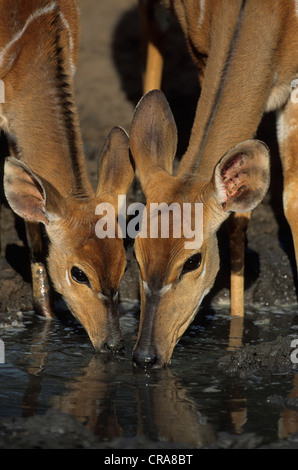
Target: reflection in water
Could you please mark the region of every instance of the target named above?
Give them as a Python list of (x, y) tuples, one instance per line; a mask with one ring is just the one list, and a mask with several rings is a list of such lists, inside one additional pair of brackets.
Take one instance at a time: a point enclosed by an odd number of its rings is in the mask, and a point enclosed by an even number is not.
[[(50, 408), (70, 414), (94, 433), (100, 441), (112, 440), (117, 437), (143, 435), (154, 441), (181, 443), (192, 448), (207, 446), (215, 440), (218, 432), (223, 431), (239, 434), (255, 428), (256, 435), (262, 430), (264, 407), (260, 405), (272, 391), (259, 391), (236, 378), (227, 378), (217, 368), (217, 359), (228, 349), (241, 347), (244, 328), (242, 320), (238, 318), (231, 322), (223, 321), (224, 328), (220, 327), (217, 319), (213, 327), (194, 335), (192, 331), (177, 348), (171, 367), (147, 372), (134, 367), (131, 363), (131, 355), (135, 334), (131, 332), (126, 351), (123, 356), (117, 357), (107, 354), (94, 354), (83, 334), (75, 334), (72, 328), (57, 322), (36, 321), (15, 337), (6, 338), (9, 367), (9, 372), (19, 377), (21, 372), (24, 377), (15, 409), (16, 413), (26, 417), (43, 412)], [(276, 437), (283, 438), (298, 430), (297, 411), (284, 407), (278, 417), (278, 410), (272, 414), (272, 428), (276, 430)], [(9, 401), (9, 388), (13, 382), (5, 377), (5, 367), (0, 372), (0, 413)], [(298, 397), (298, 377), (296, 376), (289, 397)], [(255, 424), (252, 414), (254, 406), (259, 407), (261, 411)], [(219, 331), (223, 337), (216, 337)], [(278, 391), (280, 386), (276, 380)]]
[[(140, 375), (139, 371), (132, 371), (132, 382), (130, 386), (136, 406), (134, 410), (137, 414), (135, 419), (137, 427), (136, 434), (151, 434), (150, 438), (171, 442), (180, 442), (193, 447), (199, 447), (211, 443), (214, 437), (211, 427), (207, 424), (199, 412), (193, 400), (188, 397), (186, 389), (175, 378), (169, 369), (154, 372), (154, 381), (149, 383), (145, 373)], [(123, 413), (121, 421), (125, 421), (125, 416), (124, 404), (121, 399), (121, 390), (126, 384), (120, 383), (117, 379), (121, 373), (121, 365), (111, 360), (105, 360), (98, 355), (92, 358), (90, 362), (78, 376), (68, 383), (69, 392), (59, 397), (54, 397), (51, 401), (52, 406), (62, 412), (71, 414), (79, 421), (85, 425), (103, 440), (109, 440), (123, 435), (123, 429), (119, 423), (118, 412)]]
[(75, 417), (78, 421), (85, 425), (102, 439), (108, 440), (122, 436), (122, 430), (119, 424), (117, 414), (116, 399), (117, 385), (115, 382), (117, 372), (114, 363), (99, 355), (92, 357), (88, 365), (72, 380), (68, 384), (68, 392), (60, 396), (51, 398), (51, 405), (55, 408), (64, 413), (68, 413)]
[[(278, 438), (283, 439), (289, 437), (293, 433), (297, 432), (298, 428), (298, 418), (297, 405), (295, 410), (284, 406), (281, 415), (278, 425)], [(298, 375), (294, 376), (294, 377), (292, 390), (288, 396), (288, 398), (298, 398)]]
[(47, 360), (49, 353), (47, 346), (47, 342), (51, 331), (51, 322), (45, 321), (32, 330), (32, 338), (30, 342), (30, 351), (29, 355), (30, 359), (30, 363), (26, 367), (28, 375), (28, 384), (23, 397), (22, 404), (22, 417), (28, 417), (37, 413), (37, 405), (42, 383), (42, 375), (41, 375), (47, 364)]
[(244, 394), (243, 387), (239, 384), (232, 383), (227, 385), (226, 393), (226, 397), (223, 402), (222, 413), (222, 419), (225, 423), (225, 428), (231, 432), (236, 434), (240, 434), (243, 432), (244, 426), (247, 421), (247, 401)]
[(244, 321), (244, 317), (242, 317), (232, 316), (230, 320), (229, 344), (228, 349), (227, 350), (232, 351), (242, 347), (243, 343), (243, 335)]
[[(226, 409), (227, 413), (226, 416), (231, 424), (231, 431), (237, 434), (241, 434), (243, 431), (243, 427), (247, 420), (247, 401), (243, 395), (243, 391), (241, 386), (234, 386), (228, 394), (228, 398), (226, 401)], [(232, 351), (239, 349), (243, 346), (243, 337), (244, 321), (244, 317), (232, 316), (230, 320), (229, 338), (227, 350)]]
[(170, 442), (183, 442), (195, 448), (210, 444), (214, 440), (215, 436), (211, 426), (207, 422), (206, 418), (200, 413), (195, 403), (188, 394), (187, 387), (183, 386), (173, 375), (170, 369), (162, 370), (160, 387), (151, 387), (148, 399), (152, 404), (152, 412), (158, 435), (163, 440)]

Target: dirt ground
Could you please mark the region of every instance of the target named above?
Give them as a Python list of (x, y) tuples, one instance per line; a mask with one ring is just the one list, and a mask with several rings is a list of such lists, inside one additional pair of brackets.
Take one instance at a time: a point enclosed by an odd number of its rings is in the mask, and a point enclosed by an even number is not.
[[(134, 109), (141, 96), (141, 72), (140, 39), (136, 0), (81, 0), (81, 10), (82, 32), (79, 68), (76, 77), (76, 99), (78, 107), (90, 179), (96, 186), (96, 169), (98, 155), (111, 128), (117, 124), (129, 131)], [(248, 232), (245, 304), (269, 308), (275, 307), (295, 306), (297, 302), (295, 283), (293, 248), (290, 233), (282, 212), (281, 199), (282, 182), (281, 177), (281, 170), (275, 136), (274, 116), (269, 115), (262, 124), (259, 135), (270, 147), (272, 155), (272, 183), (264, 202), (254, 211)], [(4, 205), (2, 211), (0, 278), (0, 312), (8, 312), (32, 310), (29, 262), (22, 221), (14, 217), (9, 208)], [(178, 158), (186, 148), (199, 92), (195, 71), (187, 52), (182, 34), (174, 20), (166, 51), (166, 64), (164, 76), (164, 90), (171, 105), (177, 122), (179, 137)], [(227, 254), (228, 250), (225, 227), (219, 233), (222, 267), (214, 288), (204, 302), (216, 305), (229, 305), (229, 263)], [(128, 253), (131, 263), (121, 285), (121, 300), (138, 299), (138, 280), (133, 257)]]

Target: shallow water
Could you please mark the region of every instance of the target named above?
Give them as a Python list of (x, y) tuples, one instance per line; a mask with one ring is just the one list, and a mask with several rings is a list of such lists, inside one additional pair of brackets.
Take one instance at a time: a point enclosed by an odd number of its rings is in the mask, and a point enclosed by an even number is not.
[[(298, 431), (297, 411), (272, 406), (267, 403), (267, 397), (274, 394), (285, 397), (298, 392), (293, 386), (293, 375), (275, 375), (268, 378), (252, 377), (248, 380), (228, 377), (218, 366), (218, 360), (228, 349), (230, 324), (227, 310), (222, 309), (211, 314), (201, 313), (176, 347), (170, 367), (161, 370), (141, 371), (131, 364), (131, 351), (136, 338), (137, 318), (131, 310), (127, 309), (120, 319), (126, 341), (125, 354), (116, 357), (109, 354), (95, 354), (83, 329), (73, 321), (45, 321), (30, 313), (24, 315), (24, 328), (4, 329), (0, 331), (0, 338), (5, 342), (5, 363), (0, 365), (0, 420), (9, 416), (27, 417), (54, 409), (70, 414), (87, 427), (97, 436), (99, 441), (109, 441), (116, 437), (133, 437), (144, 434), (149, 440), (179, 443), (195, 448), (211, 444), (220, 433), (226, 432), (234, 434), (255, 433), (264, 445), (289, 435), (289, 430)], [(292, 327), (292, 312), (265, 312), (247, 314), (244, 326), (243, 343), (251, 343), (274, 339), (279, 334), (287, 333)]]

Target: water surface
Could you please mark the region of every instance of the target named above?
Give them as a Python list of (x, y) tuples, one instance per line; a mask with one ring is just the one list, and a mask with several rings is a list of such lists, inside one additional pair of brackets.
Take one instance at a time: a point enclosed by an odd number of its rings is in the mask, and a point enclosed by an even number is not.
[[(84, 330), (73, 321), (54, 320), (50, 322), (38, 318), (32, 313), (24, 314), (24, 328), (6, 329), (0, 331), (0, 338), (5, 342), (5, 364), (0, 364), (0, 419), (10, 416), (27, 417), (53, 409), (70, 414), (92, 431), (100, 441), (109, 441), (117, 437), (132, 437), (143, 435), (154, 441), (181, 443), (190, 447), (199, 447), (211, 444), (221, 432), (235, 434), (254, 433), (262, 438), (262, 443), (266, 444), (288, 436), (291, 431), (298, 431), (298, 418), (296, 412), (267, 404), (267, 397), (276, 394), (285, 397), (297, 394), (293, 375), (274, 375), (269, 378), (253, 377), (245, 379), (227, 377), (223, 370), (218, 367), (218, 359), (226, 353), (229, 346), (229, 334), (230, 324), (228, 312), (223, 309), (210, 313), (202, 312), (177, 345), (170, 366), (161, 370), (144, 371), (132, 366), (131, 355), (137, 332), (137, 316), (128, 308), (120, 318), (126, 342), (126, 350), (121, 356), (94, 353)], [(289, 312), (258, 312), (257, 320), (253, 311), (246, 316), (243, 333), (243, 343), (252, 343), (273, 339), (291, 329), (293, 314)]]

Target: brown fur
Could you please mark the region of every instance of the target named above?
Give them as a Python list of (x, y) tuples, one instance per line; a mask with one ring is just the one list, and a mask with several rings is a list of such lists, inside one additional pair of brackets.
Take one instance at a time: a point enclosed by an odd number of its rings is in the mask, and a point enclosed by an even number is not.
[[(98, 219), (94, 210), (100, 202), (107, 201), (114, 205), (117, 218), (117, 195), (126, 193), (134, 174), (129, 155), (128, 138), (122, 129), (116, 128), (111, 132), (103, 149), (99, 163), (99, 179), (96, 195), (88, 179), (76, 107), (74, 101), (73, 67), (77, 64), (79, 33), (78, 4), (76, 0), (16, 0), (12, 2), (0, 0), (0, 50), (5, 51), (0, 74), (0, 78), (5, 82), (5, 102), (0, 109), (3, 128), (7, 134), (11, 148), (17, 158), (8, 158), (5, 164), (4, 186), (8, 201), (15, 212), (25, 219), (35, 224), (30, 226), (31, 241), (34, 303), (38, 312), (46, 316), (52, 316), (48, 290), (43, 292), (45, 269), (40, 263), (40, 245), (36, 233), (36, 222), (44, 223), (50, 242), (48, 261), (48, 270), (56, 290), (63, 295), (72, 312), (84, 326), (95, 348), (100, 350), (106, 346), (110, 349), (119, 349), (123, 345), (118, 321), (117, 292), (126, 264), (125, 250), (121, 239), (98, 239), (95, 233), (95, 225)], [(72, 267), (80, 269), (87, 277), (88, 283), (79, 283), (72, 275)], [(39, 9), (50, 8), (45, 14), (37, 15)], [(6, 46), (13, 38), (17, 39), (5, 50)], [(35, 15), (32, 21), (28, 21), (31, 15)], [(20, 37), (15, 36), (21, 31)]]
[[(176, 343), (191, 321), (205, 292), (212, 287), (218, 268), (218, 251), (215, 232), (231, 211), (241, 212), (248, 211), (248, 216), (235, 216), (235, 224), (231, 224), (233, 289), (241, 303), (232, 301), (232, 310), (235, 314), (243, 312), (243, 256), (244, 238), (241, 234), (247, 225), (250, 210), (261, 200), (268, 187), (269, 170), (268, 151), (252, 141), (264, 112), (268, 110), (280, 110), (281, 115), (279, 128), (282, 136), (281, 150), (285, 173), (285, 211), (291, 226), (297, 253), (298, 242), (297, 205), (297, 172), (295, 162), (297, 147), (294, 132), (287, 134), (287, 125), (297, 126), (297, 106), (291, 102), (291, 83), (298, 75), (297, 51), (298, 47), (297, 30), (298, 22), (294, 1), (252, 0), (204, 1), (204, 11), (200, 11), (201, 2), (189, 0), (162, 0), (149, 3), (153, 9), (157, 3), (173, 10), (182, 26), (190, 52), (197, 66), (202, 89), (188, 148), (180, 163), (177, 175), (171, 177), (165, 172), (156, 169), (156, 162), (161, 156), (150, 158), (150, 145), (142, 146), (151, 129), (162, 129), (158, 135), (163, 141), (163, 148), (171, 148), (170, 143), (176, 140), (175, 131), (166, 130), (161, 123), (165, 105), (158, 92), (151, 92), (143, 99), (144, 115), (150, 114), (149, 102), (154, 104), (153, 126), (148, 117), (139, 120), (140, 104), (137, 109), (131, 132), (131, 147), (148, 205), (155, 200), (169, 202), (176, 200), (179, 187), (184, 193), (184, 199), (190, 202), (199, 201), (204, 202), (204, 242), (201, 249), (202, 263), (198, 269), (179, 277), (179, 270), (190, 255), (187, 250), (173, 248), (181, 242), (174, 240), (136, 240), (136, 253), (140, 268), (141, 277), (146, 283), (141, 283), (142, 308), (139, 335), (134, 354), (134, 361), (143, 366), (159, 367), (168, 363)], [(163, 276), (164, 286), (170, 282), (171, 286), (161, 299), (154, 299), (150, 285), (155, 272)], [(155, 28), (151, 25), (147, 33), (149, 44), (153, 42), (161, 55), (164, 31), (158, 31), (158, 14), (155, 10)], [(152, 80), (146, 83), (146, 91), (160, 88), (160, 82)], [(169, 262), (172, 251), (179, 253), (173, 262)], [(154, 54), (150, 54), (150, 66), (155, 67)], [(156, 67), (161, 66), (158, 58)], [(169, 266), (165, 271), (163, 263)], [(245, 165), (242, 159), (245, 154)]]

